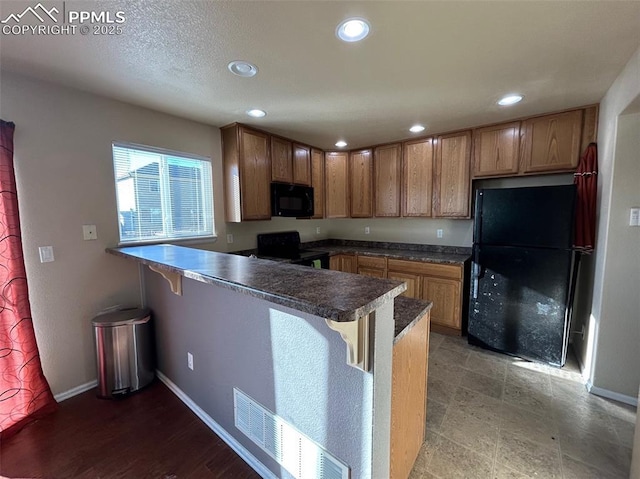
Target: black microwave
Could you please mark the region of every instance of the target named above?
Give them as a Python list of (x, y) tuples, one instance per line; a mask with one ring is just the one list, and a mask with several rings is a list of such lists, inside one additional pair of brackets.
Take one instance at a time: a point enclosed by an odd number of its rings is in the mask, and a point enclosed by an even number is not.
[(279, 183), (271, 183), (271, 210), (272, 216), (289, 217), (310, 217), (314, 215), (314, 196), (312, 187)]

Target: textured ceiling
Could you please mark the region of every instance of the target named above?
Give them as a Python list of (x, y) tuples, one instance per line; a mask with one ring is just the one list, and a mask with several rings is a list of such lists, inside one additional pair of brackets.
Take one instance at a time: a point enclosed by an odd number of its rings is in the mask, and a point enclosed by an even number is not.
[[(286, 1), (234, 2), (141, 1), (79, 2), (66, 0), (65, 9), (124, 11), (126, 18), (121, 36), (69, 35), (65, 36), (1, 35), (0, 58), (2, 68), (218, 126), (239, 120), (330, 150), (338, 138), (344, 138), (352, 148), (409, 137), (408, 127), (417, 121), (428, 126), (426, 133), (446, 131), (598, 102), (640, 44), (640, 1), (574, 1), (430, 2), (376, 1), (356, 2)], [(366, 17), (371, 23), (371, 35), (359, 44), (344, 44), (335, 37), (336, 24), (350, 16)], [(227, 63), (240, 58), (257, 64), (260, 73), (254, 78), (238, 78), (227, 72)], [(496, 106), (497, 98), (510, 91), (525, 94), (524, 102), (509, 108)], [(0, 18), (36, 3), (0, 1)], [(255, 121), (243, 113), (253, 107), (267, 110), (267, 117)], [(58, 5), (62, 10), (62, 2), (42, 1), (45, 6)]]

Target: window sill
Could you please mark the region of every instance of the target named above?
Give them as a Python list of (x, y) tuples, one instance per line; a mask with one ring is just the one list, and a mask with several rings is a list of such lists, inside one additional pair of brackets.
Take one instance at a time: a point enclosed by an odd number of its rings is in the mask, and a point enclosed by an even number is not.
[(206, 243), (215, 243), (218, 238), (216, 234), (211, 236), (182, 238), (167, 239), (143, 241), (127, 242), (119, 242), (117, 247), (120, 248), (136, 246), (154, 245), (157, 244), (177, 244), (186, 246), (191, 245)]

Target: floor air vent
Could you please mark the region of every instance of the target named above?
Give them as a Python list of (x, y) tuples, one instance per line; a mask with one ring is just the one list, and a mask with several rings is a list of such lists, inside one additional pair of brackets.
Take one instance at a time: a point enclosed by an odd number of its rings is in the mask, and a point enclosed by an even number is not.
[(241, 391), (234, 387), (234, 414), (235, 426), (266, 452), (297, 479), (350, 479), (350, 469), (320, 446), (279, 417), (256, 402)]

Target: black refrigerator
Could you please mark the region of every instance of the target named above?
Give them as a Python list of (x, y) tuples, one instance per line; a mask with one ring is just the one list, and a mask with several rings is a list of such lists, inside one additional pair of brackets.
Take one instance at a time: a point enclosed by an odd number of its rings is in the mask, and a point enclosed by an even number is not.
[(563, 366), (566, 359), (574, 286), (575, 254), (572, 248), (576, 191), (575, 185), (520, 188), (480, 189), (476, 191), (473, 256), (472, 261), (468, 329), (469, 343), (531, 360), (542, 362), (558, 367)]

